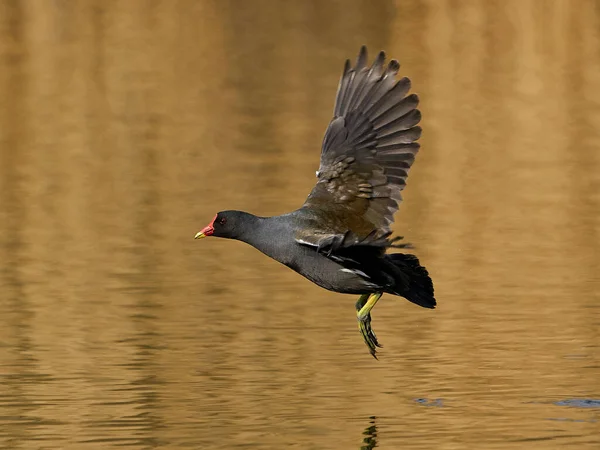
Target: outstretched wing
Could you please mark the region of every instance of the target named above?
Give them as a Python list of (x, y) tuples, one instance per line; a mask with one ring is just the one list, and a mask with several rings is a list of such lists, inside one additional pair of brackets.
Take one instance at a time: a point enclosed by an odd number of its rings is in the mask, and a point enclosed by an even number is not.
[(346, 63), (337, 94), (333, 118), (329, 125), (324, 138), (317, 184), (308, 197), (303, 207), (312, 210), (317, 217), (330, 218), (322, 230), (315, 230), (314, 237), (306, 233), (298, 237), (303, 243), (315, 245), (325, 236), (332, 234), (344, 234), (349, 231), (362, 238), (374, 232), (378, 236), (387, 235), (401, 199), (401, 191), (405, 188), (407, 175), (419, 148), (417, 141), (421, 134), (421, 128), (417, 125), (421, 118), (416, 94), (407, 95), (411, 85), (409, 78), (394, 79), (400, 67), (397, 61), (392, 59), (384, 69), (385, 52), (380, 52), (371, 67), (367, 66), (367, 48), (362, 46), (355, 66), (351, 68), (349, 59)]

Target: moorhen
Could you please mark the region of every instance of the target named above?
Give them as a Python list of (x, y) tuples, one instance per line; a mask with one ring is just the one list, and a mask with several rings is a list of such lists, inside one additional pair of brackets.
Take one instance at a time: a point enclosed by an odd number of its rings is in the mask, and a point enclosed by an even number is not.
[(411, 85), (409, 78), (394, 79), (400, 67), (395, 59), (384, 68), (385, 52), (380, 52), (371, 66), (367, 67), (367, 50), (363, 45), (354, 68), (347, 59), (338, 89), (333, 116), (324, 136), (316, 185), (301, 208), (287, 214), (270, 217), (259, 217), (243, 211), (220, 211), (205, 228), (196, 234), (195, 239), (213, 236), (240, 240), (249, 244), (325, 289), (341, 293), (360, 294), (356, 306), (359, 329), (371, 353), (376, 359), (376, 348), (381, 347), (372, 329), (370, 312), (383, 293), (398, 295), (424, 308), (434, 308), (436, 304), (432, 282), (427, 271), (413, 254), (386, 253), (387, 248), (407, 248), (408, 244), (397, 244), (401, 237), (390, 238), (393, 215), (398, 209), (408, 172), (418, 151), (421, 128), (417, 125), (421, 118), (416, 94), (407, 95)]

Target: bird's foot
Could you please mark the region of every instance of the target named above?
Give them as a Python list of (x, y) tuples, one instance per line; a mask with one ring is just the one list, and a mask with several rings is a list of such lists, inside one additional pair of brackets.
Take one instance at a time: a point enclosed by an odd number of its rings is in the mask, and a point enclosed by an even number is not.
[(377, 347), (381, 348), (382, 346), (378, 341), (376, 336), (371, 326), (371, 317), (370, 313), (363, 318), (358, 317), (358, 324), (359, 330), (363, 337), (365, 344), (368, 346), (370, 354), (377, 360), (376, 351)]
[(376, 336), (371, 327), (371, 317), (370, 312), (381, 296), (381, 293), (375, 293), (371, 294), (366, 294), (361, 296), (356, 303), (357, 315), (359, 330), (372, 356), (377, 359), (376, 352), (376, 347), (383, 347), (378, 341)]

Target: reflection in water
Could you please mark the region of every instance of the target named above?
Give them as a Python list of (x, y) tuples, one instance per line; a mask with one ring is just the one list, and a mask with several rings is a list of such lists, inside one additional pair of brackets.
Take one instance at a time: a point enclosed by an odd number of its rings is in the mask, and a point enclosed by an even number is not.
[(376, 417), (371, 415), (370, 419), (370, 423), (368, 427), (364, 430), (363, 434), (364, 436), (362, 445), (360, 446), (360, 450), (371, 450), (377, 446), (377, 432)]
[(427, 407), (442, 407), (443, 405), (443, 400), (439, 398), (437, 399), (418, 398), (414, 400), (417, 403)]
[[(593, 402), (598, 398), (600, 343), (600, 58), (600, 11), (595, 1), (551, 2), (524, 0), (493, 2), (437, 0), (296, 2), (91, 0), (75, 2), (0, 2), (0, 403), (0, 449), (150, 448), (356, 448), (358, 431), (366, 425), (346, 418), (373, 416), (362, 445), (390, 448), (519, 448), (532, 440), (541, 448), (596, 448), (598, 408), (575, 406), (577, 398)], [(354, 56), (362, 43), (398, 58), (423, 102), (423, 146), (411, 175), (395, 229), (418, 247), (420, 257), (436, 279), (440, 307), (432, 314), (392, 298), (377, 305), (378, 336), (386, 345), (379, 362), (369, 360), (356, 334), (351, 299), (324, 292), (242, 243), (195, 243), (191, 236), (220, 209), (230, 207), (268, 216), (298, 208), (313, 185), (322, 135), (329, 120), (343, 59)]]
[(600, 400), (588, 399), (565, 399), (567, 400), (562, 400), (555, 403), (558, 406), (563, 406), (579, 408), (600, 408)]

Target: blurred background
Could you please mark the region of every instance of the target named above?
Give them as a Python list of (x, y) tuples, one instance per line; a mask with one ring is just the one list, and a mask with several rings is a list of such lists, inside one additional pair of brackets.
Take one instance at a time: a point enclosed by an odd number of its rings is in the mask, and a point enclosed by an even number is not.
[[(202, 1), (8, 0), (0, 1), (0, 449), (177, 448), (434, 449), (600, 448), (600, 3), (593, 0)], [(356, 328), (354, 297), (326, 292), (242, 242), (192, 238), (221, 209), (243, 209), (259, 215), (277, 215), (300, 207), (314, 183), (322, 136), (330, 119), (338, 80), (346, 57), (354, 60), (361, 44), (398, 59), (421, 99), (423, 137), (394, 230), (408, 239), (434, 279), (439, 309), (423, 310), (399, 298), (385, 296), (375, 309), (373, 326), (384, 346), (378, 362), (371, 358)]]

